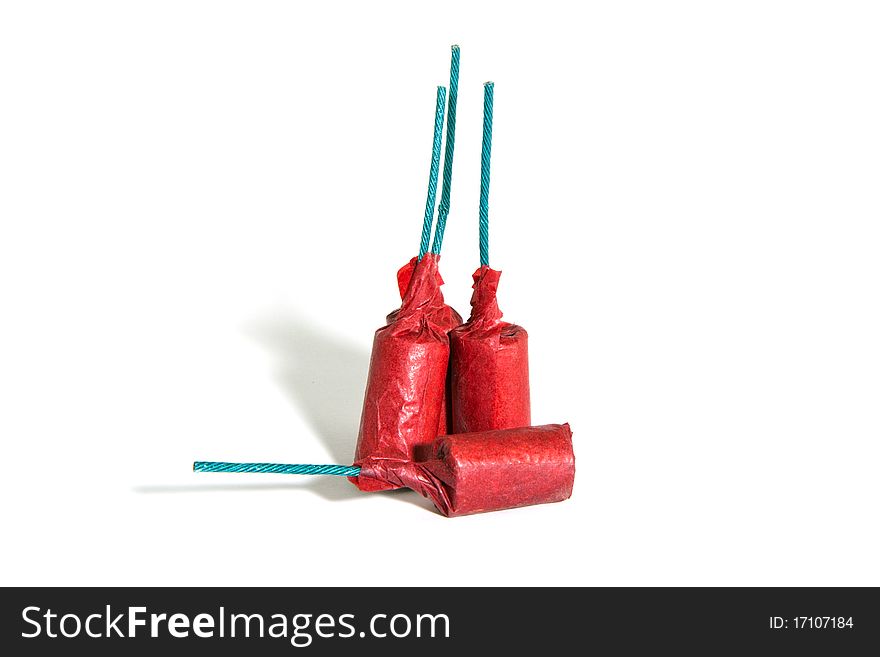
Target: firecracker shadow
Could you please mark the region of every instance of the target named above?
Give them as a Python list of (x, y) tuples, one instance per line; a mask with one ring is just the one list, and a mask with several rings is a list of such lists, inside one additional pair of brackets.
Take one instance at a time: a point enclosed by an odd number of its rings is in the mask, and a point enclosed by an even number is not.
[[(296, 311), (287, 309), (245, 326), (245, 333), (269, 351), (277, 360), (276, 380), (293, 404), (306, 420), (312, 432), (291, 441), (291, 461), (297, 461), (297, 445), (299, 441), (319, 440), (336, 463), (349, 464), (353, 457), (370, 357), (367, 350), (343, 338)], [(288, 482), (241, 482), (183, 485), (150, 485), (133, 487), (133, 492), (144, 494), (297, 491), (310, 492), (330, 501), (339, 501), (369, 498), (342, 477), (315, 476), (304, 479), (296, 478)], [(431, 502), (412, 491), (403, 489), (378, 493), (425, 508), (433, 510)]]
[(342, 477), (317, 477), (286, 483), (246, 483), (175, 485), (150, 485), (133, 487), (131, 491), (141, 494), (217, 493), (229, 492), (234, 493), (288, 491), (303, 491), (311, 493), (329, 501), (343, 501), (356, 499), (367, 500), (372, 496), (379, 495), (391, 497), (398, 501), (409, 503), (434, 512), (434, 508), (429, 500), (408, 489), (404, 489), (367, 494), (361, 492)]
[[(351, 463), (357, 433), (370, 357), (369, 352), (299, 313), (287, 310), (247, 326), (246, 333), (273, 354), (277, 361), (276, 379), (279, 384), (313, 430), (312, 434), (300, 437), (302, 441), (320, 440), (335, 463)], [(297, 441), (291, 443), (291, 455), (295, 459)]]
[(155, 494), (167, 493), (174, 494), (181, 493), (254, 492), (295, 491), (299, 490), (309, 492), (331, 501), (338, 501), (364, 497), (354, 487), (342, 478), (328, 477), (316, 477), (307, 479), (287, 482), (255, 483), (240, 482), (182, 485), (156, 485), (135, 487), (133, 491), (139, 493)]

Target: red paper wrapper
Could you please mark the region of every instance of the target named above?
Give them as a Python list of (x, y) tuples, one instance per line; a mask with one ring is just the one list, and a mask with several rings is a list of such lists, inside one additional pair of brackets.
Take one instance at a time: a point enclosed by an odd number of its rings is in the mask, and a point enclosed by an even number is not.
[(403, 463), (399, 461), (371, 460), (364, 462), (358, 481), (390, 482), (396, 487), (406, 486), (431, 499), (440, 513), (450, 517), (566, 500), (571, 496), (575, 472), (572, 433), (568, 424), (552, 424), (540, 426), (441, 436), (434, 442), (432, 459), (421, 462)]
[[(444, 303), (434, 316), (434, 322), (447, 332), (463, 323), (462, 316), (450, 306)], [(418, 261), (418, 257), (413, 257), (409, 262), (397, 271), (397, 280), (401, 299), (404, 298)], [(448, 401), (451, 383), (447, 373), (446, 393), (444, 397), (438, 429), (438, 435), (446, 434), (448, 429), (451, 425), (451, 420)], [(396, 309), (387, 315), (386, 319), (389, 324), (394, 321), (401, 309)], [(438, 269), (436, 278), (438, 287), (444, 285)], [(435, 258), (439, 261), (440, 256), (436, 254)]]
[[(373, 346), (354, 464), (363, 466), (373, 462), (404, 462), (413, 460), (416, 447), (430, 444), (436, 438), (445, 401), (447, 367), (449, 356), (447, 329), (437, 321), (445, 313), (437, 265), (437, 255), (427, 254), (415, 267), (400, 309), (388, 324), (376, 331)], [(400, 487), (398, 483), (374, 478), (351, 478), (364, 491), (385, 490)]]
[(503, 321), (496, 294), (501, 272), (482, 265), (473, 275), (472, 311), (468, 322), (452, 330), (449, 335), (451, 352), (450, 373), (451, 433), (462, 433), (527, 426), (531, 425), (528, 356), (528, 335), (523, 327)]
[[(435, 320), (438, 325), (445, 326), (450, 330), (462, 324), (463, 320), (460, 314), (447, 304), (443, 303), (436, 315)], [(397, 275), (397, 279), (399, 291), (402, 301), (408, 289), (414, 271), (418, 262), (418, 257), (413, 257), (409, 262), (398, 270)], [(386, 319), (389, 324), (394, 320), (400, 311), (400, 309), (396, 309), (388, 314)], [(437, 270), (436, 279), (438, 287), (443, 285), (444, 281)], [(439, 263), (440, 255), (429, 254)]]

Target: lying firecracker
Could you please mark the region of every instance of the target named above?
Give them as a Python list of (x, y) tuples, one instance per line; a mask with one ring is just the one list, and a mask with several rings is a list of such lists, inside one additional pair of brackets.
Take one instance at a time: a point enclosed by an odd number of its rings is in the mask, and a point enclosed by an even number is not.
[(451, 517), (566, 500), (572, 495), (575, 471), (575, 462), (572, 444), (572, 433), (568, 424), (553, 424), (540, 426), (441, 436), (432, 443), (431, 457), (423, 461), (368, 459), (360, 466), (251, 463), (195, 462), (192, 469), (199, 472), (302, 474), (326, 474), (355, 478), (363, 490), (375, 490), (380, 485), (411, 488), (431, 500), (441, 514)]

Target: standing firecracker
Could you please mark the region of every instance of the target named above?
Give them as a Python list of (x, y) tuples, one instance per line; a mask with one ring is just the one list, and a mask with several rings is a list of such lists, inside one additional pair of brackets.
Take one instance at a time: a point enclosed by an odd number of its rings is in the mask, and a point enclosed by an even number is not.
[[(397, 272), (397, 280), (401, 301), (405, 297), (417, 265), (426, 257), (435, 259), (439, 263), (445, 229), (450, 208), (452, 173), (454, 154), (460, 60), (460, 47), (453, 44), (451, 55), (450, 76), (446, 117), (446, 133), (442, 185), (433, 237), (429, 251), (429, 241), (431, 236), (433, 205), (429, 214), (427, 207), (422, 227), (419, 255), (414, 257)], [(440, 329), (446, 332), (462, 324), (463, 320), (460, 314), (447, 304), (442, 303), (441, 307), (435, 311), (433, 321)], [(438, 435), (447, 433), (449, 421), (449, 413), (447, 405), (448, 387), (447, 381), (447, 393), (444, 397), (438, 429)], [(395, 321), (401, 310), (396, 308), (386, 318), (389, 324)], [(436, 283), (438, 288), (444, 284), (438, 270), (436, 277)]]
[[(450, 79), (449, 119), (440, 206), (433, 244), (429, 251), (435, 209), (446, 95), (445, 87), (438, 87), (427, 198), (421, 236), (419, 255), (397, 273), (402, 299), (401, 307), (387, 316), (388, 323), (375, 334), (354, 463), (359, 466), (377, 462), (404, 462), (415, 458), (420, 449), (429, 446), (439, 434), (447, 432), (447, 374), (449, 358), (448, 331), (461, 323), (461, 316), (445, 303), (440, 288), (443, 282), (437, 269), (450, 200), (460, 50), (453, 45)], [(368, 478), (351, 479), (362, 490), (384, 490), (399, 487), (391, 483)]]
[(484, 85), (484, 106), (479, 213), (479, 238), (480, 266), (473, 275), (472, 311), (468, 322), (450, 332), (451, 361), (450, 372), (451, 433), (465, 433), (530, 426), (531, 422), (528, 355), (528, 334), (523, 327), (503, 321), (496, 295), (501, 272), (489, 266), (488, 243), (488, 201), (491, 152), (494, 85), (490, 81)]

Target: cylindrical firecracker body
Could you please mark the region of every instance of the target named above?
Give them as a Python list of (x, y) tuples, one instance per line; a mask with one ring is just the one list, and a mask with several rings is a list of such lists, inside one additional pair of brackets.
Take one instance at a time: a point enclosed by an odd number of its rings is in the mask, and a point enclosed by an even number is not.
[(498, 283), (501, 272), (482, 265), (473, 275), (472, 313), (468, 322), (452, 330), (449, 335), (451, 354), (449, 377), (450, 381), (451, 433), (462, 433), (529, 426), (531, 422), (528, 353), (528, 334), (523, 327), (503, 321), (496, 297)]
[(566, 500), (571, 496), (574, 482), (575, 464), (571, 431), (568, 424), (553, 424), (540, 426), (441, 436), (434, 442), (432, 458), (418, 463), (385, 462), (375, 461), (363, 466), (359, 479), (373, 479), (411, 488), (432, 500), (440, 513), (449, 517)]
[[(436, 323), (436, 317), (444, 305), (438, 284), (437, 257), (428, 253), (415, 268), (400, 310), (391, 322), (375, 332), (354, 464), (367, 467), (372, 461), (401, 462), (413, 460), (417, 447), (428, 445), (437, 437), (441, 414), (444, 407), (449, 349), (446, 331)], [(363, 477), (350, 479), (364, 491), (385, 490), (400, 487), (390, 482)]]
[[(447, 333), (454, 328), (462, 325), (463, 320), (460, 314), (445, 302), (434, 314), (433, 322)], [(402, 299), (404, 298), (419, 258), (414, 257), (397, 272), (399, 291)], [(451, 424), (448, 399), (450, 394), (451, 382), (447, 373), (447, 388), (442, 407), (438, 431), (439, 435), (446, 434)], [(399, 308), (388, 314), (386, 319), (389, 324), (393, 322), (400, 312)], [(438, 270), (437, 277), (437, 287), (444, 285)], [(440, 255), (434, 256), (439, 260)]]

